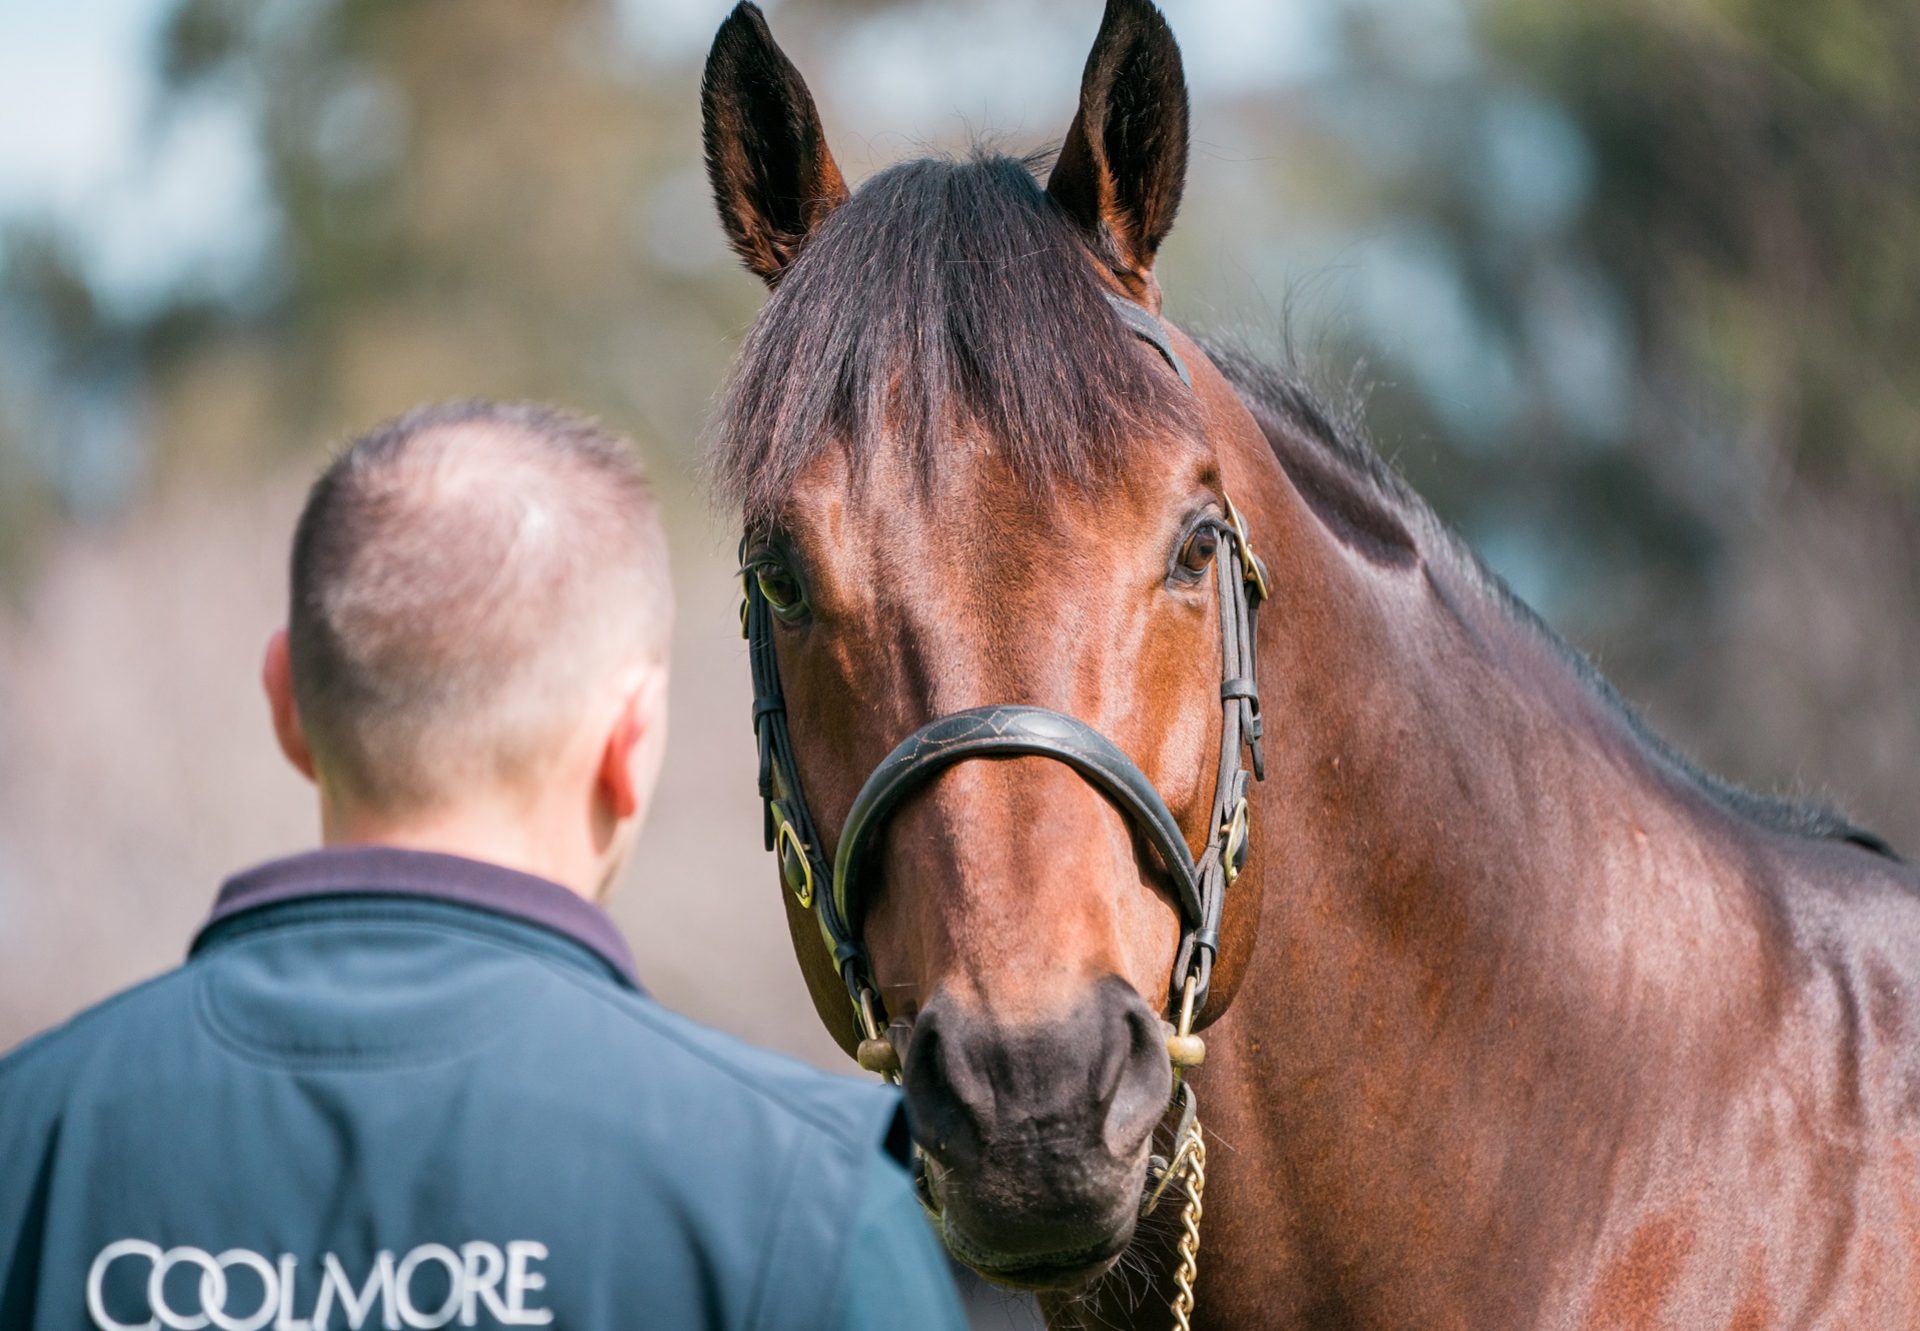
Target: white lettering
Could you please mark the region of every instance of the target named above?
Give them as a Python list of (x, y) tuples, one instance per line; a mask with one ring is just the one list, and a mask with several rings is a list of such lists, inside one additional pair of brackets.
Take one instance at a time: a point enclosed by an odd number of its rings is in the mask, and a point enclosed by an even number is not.
[(201, 1282), (200, 1295), (204, 1314), (219, 1331), (261, 1331), (275, 1315), (279, 1298), (277, 1273), (273, 1265), (262, 1256), (247, 1249), (231, 1249), (221, 1254), (215, 1259), (221, 1269), (244, 1265), (255, 1271), (262, 1283), (263, 1291), (259, 1308), (245, 1319), (237, 1319), (229, 1315), (224, 1278), (221, 1297), (214, 1298), (204, 1275)]
[(464, 1290), (461, 1307), (461, 1326), (477, 1326), (477, 1300), (485, 1300), (495, 1320), (512, 1325), (508, 1310), (501, 1301), (497, 1288), (505, 1269), (505, 1262), (498, 1246), (487, 1242), (475, 1241), (464, 1244), (461, 1250), (464, 1261)]
[[(96, 1255), (85, 1280), (85, 1305), (94, 1331), (268, 1331), (332, 1331), (336, 1307), (345, 1320), (344, 1331), (369, 1331), (377, 1303), (383, 1331), (435, 1331), (457, 1321), (461, 1327), (548, 1326), (556, 1320), (553, 1309), (529, 1305), (529, 1298), (548, 1288), (548, 1277), (534, 1267), (550, 1257), (545, 1243), (512, 1239), (503, 1246), (477, 1239), (455, 1248), (437, 1243), (418, 1245), (396, 1261), (393, 1251), (381, 1250), (357, 1286), (336, 1253), (321, 1253), (318, 1285), (307, 1317), (298, 1315), (301, 1262), (295, 1254), (279, 1253), (277, 1261), (247, 1248), (232, 1248), (215, 1255), (191, 1245), (165, 1249), (147, 1240), (128, 1238), (109, 1243)], [(436, 1306), (422, 1309), (415, 1295), (423, 1267), (431, 1262), (446, 1271), (446, 1294)], [(246, 1280), (236, 1290), (228, 1275), (241, 1267), (251, 1271), (260, 1284), (257, 1304)], [(142, 1295), (147, 1302), (146, 1321), (121, 1321)], [(198, 1269), (190, 1288), (171, 1276), (183, 1266)], [(108, 1310), (107, 1286), (114, 1284), (119, 1317)], [(127, 1261), (145, 1262), (145, 1271), (115, 1267)], [(437, 1295), (437, 1281), (427, 1276), (424, 1289)]]
[[(447, 1247), (436, 1244), (427, 1244), (413, 1249), (402, 1262), (395, 1278), (395, 1285), (400, 1314), (410, 1328), (438, 1328), (453, 1320), (463, 1302), (462, 1280), (464, 1269), (459, 1257)], [(440, 1263), (448, 1271), (449, 1291), (442, 1305), (430, 1313), (422, 1313), (413, 1302), (411, 1284), (421, 1262), (429, 1260)]]
[(296, 1293), (297, 1273), (297, 1259), (291, 1254), (282, 1254), (279, 1259), (280, 1284), (278, 1312), (273, 1331), (312, 1331), (310, 1322), (303, 1318), (296, 1318), (293, 1313), (293, 1305)]
[[(224, 1306), (228, 1294), (225, 1273), (210, 1254), (199, 1248), (181, 1247), (165, 1252), (155, 1264), (149, 1280), (149, 1304), (160, 1323), (173, 1331), (203, 1331), (211, 1319), (205, 1312), (184, 1317), (169, 1306), (164, 1297), (164, 1283), (169, 1272), (176, 1264), (191, 1263), (200, 1267), (203, 1273), (199, 1283), (200, 1296), (203, 1309), (208, 1303)], [(208, 1281), (213, 1282), (214, 1294), (208, 1295)]]
[(108, 1268), (121, 1257), (142, 1256), (157, 1268), (163, 1251), (155, 1244), (140, 1239), (124, 1239), (109, 1244), (99, 1253), (90, 1269), (86, 1287), (86, 1304), (94, 1325), (100, 1331), (157, 1331), (158, 1323), (151, 1319), (143, 1323), (121, 1323), (109, 1316), (104, 1305), (104, 1281)]
[(322, 1278), (311, 1321), (314, 1331), (327, 1331), (335, 1290), (346, 1314), (348, 1331), (360, 1331), (373, 1307), (376, 1294), (380, 1297), (384, 1327), (389, 1331), (398, 1331), (399, 1324), (395, 1318), (393, 1306), (393, 1258), (391, 1252), (382, 1249), (378, 1254), (373, 1267), (357, 1296), (335, 1253), (324, 1254)]
[(547, 1247), (538, 1241), (516, 1240), (506, 1244), (508, 1261), (507, 1288), (508, 1316), (503, 1319), (515, 1325), (546, 1325), (553, 1321), (553, 1312), (549, 1309), (528, 1309), (525, 1304), (526, 1293), (546, 1288), (546, 1276), (528, 1270), (528, 1261), (545, 1261), (549, 1255)]

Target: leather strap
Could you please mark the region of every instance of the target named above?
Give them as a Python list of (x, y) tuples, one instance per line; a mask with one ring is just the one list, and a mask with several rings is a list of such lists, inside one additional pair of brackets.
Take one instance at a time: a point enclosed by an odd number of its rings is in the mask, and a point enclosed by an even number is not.
[(1102, 734), (1071, 716), (1042, 707), (1002, 705), (971, 708), (935, 719), (902, 741), (870, 775), (850, 808), (834, 865), (833, 890), (840, 919), (855, 933), (863, 920), (859, 890), (869, 847), (886, 819), (905, 798), (953, 765), (974, 757), (1043, 756), (1065, 763), (1103, 790), (1147, 836), (1173, 879), (1182, 916), (1188, 927), (1198, 927), (1206, 912), (1194, 861), (1179, 825), (1153, 785), (1130, 759)]

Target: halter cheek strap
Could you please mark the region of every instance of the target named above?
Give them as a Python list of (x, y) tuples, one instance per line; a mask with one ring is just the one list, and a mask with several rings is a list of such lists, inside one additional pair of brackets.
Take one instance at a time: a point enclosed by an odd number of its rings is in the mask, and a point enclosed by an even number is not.
[[(1021, 755), (1047, 757), (1068, 765), (1108, 796), (1154, 847), (1171, 881), (1183, 928), (1168, 1002), (1178, 1021), (1168, 1049), (1177, 1065), (1192, 1066), (1203, 1058), (1203, 1045), (1190, 1031), (1194, 1014), (1205, 1004), (1227, 893), (1245, 862), (1250, 844), (1248, 781), (1264, 775), (1256, 668), (1258, 604), (1269, 595), (1265, 570), (1253, 552), (1244, 521), (1230, 499), (1223, 498), (1224, 518), (1214, 521), (1223, 546), (1215, 562), (1222, 654), (1220, 746), (1208, 836), (1201, 854), (1194, 856), (1178, 823), (1147, 776), (1110, 740), (1076, 718), (1046, 708), (1010, 705), (976, 707), (937, 718), (905, 738), (873, 771), (854, 800), (829, 868), (800, 784), (774, 646), (772, 610), (749, 571), (744, 574), (743, 634), (749, 642), (765, 842), (779, 857), (783, 877), (799, 904), (814, 913), (824, 942), (846, 987), (861, 1037), (859, 1061), (871, 1071), (897, 1076), (897, 1055), (882, 1034), (885, 1020), (860, 934), (871, 850), (887, 820), (903, 801), (949, 767), (972, 758)], [(1109, 295), (1114, 310), (1130, 330), (1154, 347), (1191, 388), (1191, 377), (1158, 320), (1136, 305)]]

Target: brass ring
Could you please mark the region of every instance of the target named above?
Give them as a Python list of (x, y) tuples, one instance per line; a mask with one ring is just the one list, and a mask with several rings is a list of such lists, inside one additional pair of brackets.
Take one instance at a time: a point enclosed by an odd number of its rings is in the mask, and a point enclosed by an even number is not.
[(870, 988), (862, 986), (856, 1012), (862, 1036), (858, 1044), (856, 1058), (862, 1068), (898, 1085), (902, 1074), (899, 1056), (892, 1043), (882, 1031), (873, 1010), (874, 996)]
[[(810, 909), (814, 903), (815, 886), (811, 859), (792, 824), (783, 814), (776, 834), (775, 850), (782, 869), (782, 875), (803, 909)], [(790, 847), (800, 867), (801, 880), (797, 885), (787, 870), (788, 862), (786, 851)]]
[(1253, 551), (1247, 527), (1241, 514), (1230, 498), (1223, 493), (1222, 500), (1228, 519), (1237, 539), (1238, 551), (1244, 579), (1254, 587), (1259, 600), (1269, 599), (1270, 592), (1265, 573)]
[(1200, 1066), (1205, 1060), (1205, 1042), (1201, 1037), (1192, 1033), (1192, 1028), (1197, 991), (1197, 971), (1190, 968), (1183, 983), (1181, 1004), (1176, 1029), (1167, 1037), (1167, 1048), (1177, 1084), (1183, 1084), (1180, 1080), (1186, 1070)]
[(1247, 801), (1244, 795), (1237, 803), (1229, 821), (1220, 828), (1225, 838), (1222, 854), (1223, 865), (1228, 886), (1235, 881), (1240, 871), (1240, 861), (1246, 850), (1249, 831), (1249, 810)]

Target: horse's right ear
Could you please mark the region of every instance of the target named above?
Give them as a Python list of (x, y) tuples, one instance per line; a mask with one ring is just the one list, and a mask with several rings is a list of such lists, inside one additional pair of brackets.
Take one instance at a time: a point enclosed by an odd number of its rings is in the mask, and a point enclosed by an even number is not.
[(1096, 251), (1131, 293), (1157, 301), (1151, 271), (1159, 246), (1171, 229), (1183, 191), (1188, 156), (1189, 109), (1181, 56), (1167, 22), (1151, 0), (1108, 0), (1100, 29), (1085, 66), (1079, 106), (1047, 186), (1049, 194), (1078, 222)]
[(719, 29), (708, 58), (702, 82), (703, 138), (708, 174), (723, 228), (746, 266), (772, 286), (828, 214), (849, 196), (846, 185), (829, 151), (815, 104), (799, 73), (776, 44), (758, 7), (742, 0)]

